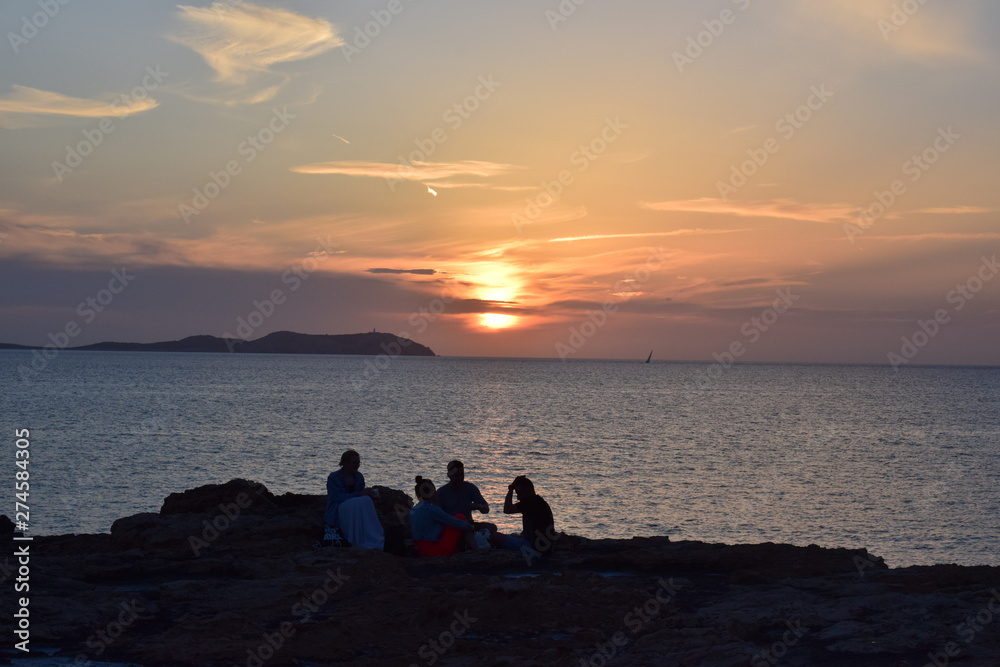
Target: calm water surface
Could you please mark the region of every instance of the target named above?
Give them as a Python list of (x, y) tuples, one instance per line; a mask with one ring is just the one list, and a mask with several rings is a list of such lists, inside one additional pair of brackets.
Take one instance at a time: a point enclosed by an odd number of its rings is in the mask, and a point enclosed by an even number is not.
[(494, 509), (489, 517), (506, 529), (519, 526), (500, 512), (505, 487), (516, 474), (528, 474), (553, 508), (558, 529), (590, 537), (654, 535), (732, 543), (765, 541), (869, 548), (894, 566), (931, 563), (1000, 564), (1000, 368), (890, 368), (857, 366), (747, 365), (732, 367), (698, 389), (708, 364), (436, 358), (398, 358), (360, 384), (367, 357), (63, 352), (32, 383), (21, 383), (15, 370), (31, 353), (0, 351), (0, 369), (6, 381), (0, 404), (9, 437), (2, 442), (5, 460), (14, 461), (14, 428), (31, 428), (32, 529), (38, 534), (108, 531), (115, 518), (157, 509), (168, 493), (237, 477), (259, 480), (275, 492), (325, 493), (325, 480), (346, 447), (359, 449), (367, 482), (411, 491), (416, 473), (444, 483), (446, 461), (459, 457)]

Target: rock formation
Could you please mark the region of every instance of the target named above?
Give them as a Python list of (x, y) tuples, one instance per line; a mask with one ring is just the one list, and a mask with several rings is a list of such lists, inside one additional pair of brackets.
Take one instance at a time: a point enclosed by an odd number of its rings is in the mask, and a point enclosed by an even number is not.
[[(58, 656), (80, 661), (117, 661), (145, 665), (573, 665), (922, 665), (926, 663), (997, 664), (1000, 646), (1000, 568), (945, 565), (894, 569), (862, 549), (832, 549), (774, 544), (728, 545), (670, 541), (667, 537), (596, 541), (562, 534), (548, 563), (500, 551), (425, 559), (359, 549), (312, 548), (321, 531), (324, 496), (275, 495), (255, 482), (235, 480), (169, 495), (159, 511), (116, 520), (108, 534), (37, 537), (31, 543), (31, 647), (58, 649)], [(407, 513), (413, 501), (401, 491), (379, 487), (378, 512), (395, 551), (409, 555)], [(8, 594), (17, 567), (5, 561), (0, 633), (13, 637), (14, 596)]]

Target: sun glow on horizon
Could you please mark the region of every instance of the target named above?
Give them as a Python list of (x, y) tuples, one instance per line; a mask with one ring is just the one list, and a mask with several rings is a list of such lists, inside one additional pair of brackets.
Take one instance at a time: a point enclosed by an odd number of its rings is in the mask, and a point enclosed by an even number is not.
[(520, 267), (504, 261), (479, 261), (470, 272), (476, 285), (476, 298), (488, 301), (503, 301), (510, 302), (515, 301), (525, 282)]
[(514, 315), (494, 313), (482, 313), (479, 317), (479, 324), (486, 328), (496, 330), (509, 328), (518, 324), (520, 318)]

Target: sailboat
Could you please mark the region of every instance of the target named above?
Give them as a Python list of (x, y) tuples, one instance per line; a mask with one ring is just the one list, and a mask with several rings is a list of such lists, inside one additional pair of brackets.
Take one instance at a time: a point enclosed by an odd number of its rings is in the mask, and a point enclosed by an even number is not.
[(652, 350), (651, 350), (648, 357), (647, 358), (645, 363), (650, 363), (651, 358), (652, 354)]

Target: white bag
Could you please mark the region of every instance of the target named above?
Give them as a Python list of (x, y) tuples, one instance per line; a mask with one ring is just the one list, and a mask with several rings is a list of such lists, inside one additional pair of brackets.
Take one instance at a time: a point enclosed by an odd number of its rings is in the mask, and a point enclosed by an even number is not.
[(478, 547), (482, 549), (490, 549), (491, 545), (489, 541), (489, 537), (490, 533), (488, 529), (483, 528), (475, 532), (475, 539)]

